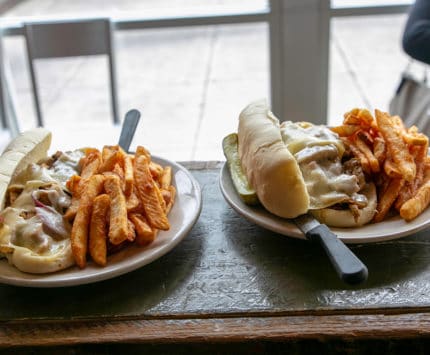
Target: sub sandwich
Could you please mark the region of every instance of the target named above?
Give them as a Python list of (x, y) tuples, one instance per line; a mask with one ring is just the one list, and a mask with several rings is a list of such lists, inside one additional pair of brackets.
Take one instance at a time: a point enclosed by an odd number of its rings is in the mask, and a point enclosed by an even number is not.
[(82, 150), (66, 153), (58, 153), (51, 157), (47, 155), (51, 142), (51, 133), (42, 127), (23, 133), (11, 142), (0, 157), (0, 256), (6, 257), (10, 263), (14, 265), (21, 271), (35, 273), (49, 273), (67, 268), (75, 263), (72, 253), (70, 239), (71, 224), (62, 216), (71, 203), (71, 197), (66, 188), (66, 182), (72, 175), (79, 174), (79, 160), (84, 154)]
[(376, 210), (377, 198), (375, 185), (366, 179), (359, 161), (349, 154), (340, 138), (326, 126), (303, 122), (279, 121), (269, 109), (265, 99), (251, 103), (240, 113), (238, 129), (238, 152), (242, 168), (250, 184), (255, 190), (260, 202), (269, 212), (284, 218), (294, 218), (305, 213), (311, 213), (322, 223), (338, 227), (355, 227), (371, 222)]

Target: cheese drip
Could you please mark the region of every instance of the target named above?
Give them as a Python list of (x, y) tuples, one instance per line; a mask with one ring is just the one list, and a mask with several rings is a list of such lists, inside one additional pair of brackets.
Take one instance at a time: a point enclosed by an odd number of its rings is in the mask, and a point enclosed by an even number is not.
[(349, 202), (354, 202), (360, 205), (366, 204), (367, 201), (365, 196), (358, 193), (360, 189), (356, 175), (351, 175), (344, 173), (341, 161), (344, 150), (343, 144), (336, 134), (326, 127), (303, 122), (299, 123), (294, 123), (287, 120), (281, 124), (281, 132), (282, 138), (288, 150), (293, 154), (297, 161), (303, 176), (310, 199), (310, 209), (320, 209), (328, 207), (338, 203)]

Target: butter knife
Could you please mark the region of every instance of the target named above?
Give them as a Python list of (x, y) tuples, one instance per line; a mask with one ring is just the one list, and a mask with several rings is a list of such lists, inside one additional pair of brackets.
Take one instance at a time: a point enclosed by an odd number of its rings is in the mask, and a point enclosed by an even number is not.
[(136, 129), (140, 118), (140, 112), (135, 109), (131, 109), (126, 113), (122, 127), (119, 140), (119, 145), (124, 151), (128, 152)]
[(303, 232), (307, 239), (313, 242), (319, 242), (325, 251), (341, 280), (349, 284), (358, 284), (363, 282), (367, 279), (368, 273), (368, 269), (354, 253), (324, 224), (322, 224), (311, 215), (309, 214), (304, 214), (294, 219), (294, 222), (301, 231)]

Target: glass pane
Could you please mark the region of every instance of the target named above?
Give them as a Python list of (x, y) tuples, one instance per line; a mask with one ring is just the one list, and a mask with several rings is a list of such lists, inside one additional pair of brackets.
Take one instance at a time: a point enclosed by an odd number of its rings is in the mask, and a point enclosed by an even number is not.
[(331, 27), (330, 67), (329, 74), (329, 123), (333, 125), (341, 123), (344, 112), (356, 107), (366, 107), (372, 110), (376, 108), (383, 110), (388, 110), (388, 104), (399, 83), (401, 73), (406, 67), (409, 58), (401, 49), (401, 38), (406, 19), (406, 15), (390, 15), (332, 18)]
[(210, 15), (218, 13), (233, 11), (234, 12), (256, 11), (266, 9), (268, 5), (268, 0), (249, 0), (245, 1), (239, 0), (148, 0), (141, 1), (131, 0), (78, 0), (74, 1), (66, 0), (31, 0), (21, 2), (2, 15), (3, 17), (42, 16), (42, 17), (61, 16), (110, 16), (119, 17), (123, 16), (144, 17), (175, 16), (179, 16), (197, 14), (203, 14)]
[[(176, 160), (220, 160), (224, 158), (221, 147), (222, 138), (237, 129), (237, 121), (240, 110), (251, 100), (269, 96), (268, 25), (254, 24), (120, 31), (115, 33), (118, 84), (121, 116), (129, 109), (136, 108), (143, 113), (132, 147), (138, 144), (146, 145), (153, 154)], [(69, 58), (37, 60), (36, 67), (44, 117), (47, 127), (62, 138), (63, 149), (84, 145), (94, 145), (105, 133), (103, 129), (111, 124), (110, 106), (106, 58), (92, 57)], [(5, 38), (5, 49), (12, 69), (21, 113), (22, 128), (27, 129), (35, 125), (35, 115), (32, 100), (24, 41), (18, 36)], [(110, 136), (111, 141), (105, 141), (105, 145), (115, 143), (117, 136)]]
[(409, 5), (413, 3), (415, 1), (411, 0), (331, 0), (331, 8), (357, 7), (378, 6), (401, 5)]

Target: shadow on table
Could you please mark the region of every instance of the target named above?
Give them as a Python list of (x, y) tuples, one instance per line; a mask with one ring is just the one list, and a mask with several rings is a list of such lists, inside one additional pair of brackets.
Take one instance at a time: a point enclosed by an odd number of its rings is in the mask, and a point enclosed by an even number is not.
[[(71, 287), (42, 289), (17, 287), (4, 285), (0, 286), (1, 300), (7, 300), (7, 308), (3, 307), (0, 316), (2, 320), (23, 318), (60, 319), (81, 318), (86, 319), (95, 317), (130, 316), (143, 315), (155, 305), (161, 304), (165, 299), (173, 294), (178, 286), (186, 280), (192, 273), (201, 256), (200, 252), (202, 239), (188, 235), (180, 244), (167, 254), (153, 262), (139, 269), (124, 275), (108, 280), (91, 284)], [(197, 224), (194, 228), (199, 228)]]

